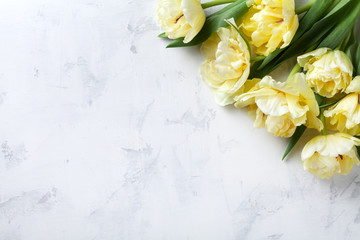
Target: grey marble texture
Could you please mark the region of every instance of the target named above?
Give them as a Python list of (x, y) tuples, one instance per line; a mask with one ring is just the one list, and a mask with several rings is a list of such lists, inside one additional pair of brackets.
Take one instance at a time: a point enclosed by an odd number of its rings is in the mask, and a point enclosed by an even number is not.
[[(254, 129), (246, 111), (229, 107), (223, 108), (216, 105), (211, 98), (210, 91), (202, 82), (198, 72), (202, 58), (197, 47), (182, 49), (165, 49), (167, 42), (156, 37), (161, 31), (156, 19), (157, 0), (2, 0), (0, 6), (0, 219), (0, 240), (120, 240), (155, 239), (171, 240), (312, 239), (358, 239), (360, 232), (360, 168), (356, 167), (348, 176), (336, 176), (331, 180), (319, 180), (303, 169), (298, 157), (302, 147), (310, 137), (310, 132), (285, 162), (280, 160), (288, 140), (269, 136), (264, 129)], [(288, 61), (283, 68), (290, 69), (293, 63)]]

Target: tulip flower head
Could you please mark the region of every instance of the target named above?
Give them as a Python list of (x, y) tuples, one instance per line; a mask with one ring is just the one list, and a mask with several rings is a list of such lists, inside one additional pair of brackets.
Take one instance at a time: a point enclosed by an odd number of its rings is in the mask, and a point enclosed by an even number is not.
[(355, 135), (360, 133), (360, 76), (358, 76), (353, 79), (348, 87), (345, 91), (348, 95), (346, 96), (333, 106), (324, 112), (324, 116), (328, 118), (330, 124), (329, 129), (336, 130), (350, 134)]
[(360, 146), (360, 139), (355, 138), (350, 135), (343, 133), (337, 133), (335, 134), (318, 136), (309, 141), (305, 146), (301, 154), (301, 159), (305, 170), (308, 170), (316, 176), (323, 179), (329, 179), (336, 173), (341, 175), (345, 175), (349, 173), (352, 169), (354, 164), (359, 165), (359, 160), (357, 156), (355, 146)]
[(347, 87), (352, 79), (353, 70), (353, 66), (350, 60), (347, 55), (343, 52), (338, 50), (333, 51), (327, 48), (321, 48), (305, 54), (298, 57), (297, 60), (300, 66), (304, 68), (305, 71), (307, 71), (306, 75), (306, 79), (310, 86), (313, 87), (318, 94), (325, 97), (330, 98), (339, 92), (343, 92)]
[(268, 132), (275, 136), (290, 137), (294, 134), (296, 127), (304, 124), (308, 127), (316, 129), (320, 131), (322, 128), (322, 123), (317, 117), (319, 114), (319, 107), (316, 101), (314, 93), (312, 91), (305, 81), (305, 77), (303, 73), (296, 73), (293, 78), (286, 82), (277, 82), (269, 76), (264, 77), (263, 79), (247, 92), (242, 94), (235, 98), (236, 102), (235, 107), (243, 107), (248, 106), (248, 113), (254, 120), (254, 127), (259, 128), (265, 127)]
[(250, 53), (247, 44), (238, 32), (232, 27), (221, 28), (215, 33), (205, 42), (202, 45), (200, 50), (205, 59), (200, 68), (200, 73), (204, 82), (211, 87), (214, 100), (220, 105), (222, 106), (234, 103), (234, 94), (241, 90), (241, 88), (249, 76), (250, 70)]
[(205, 22), (206, 18), (204, 11), (199, 0), (159, 0), (158, 5), (157, 12), (158, 16), (158, 20), (168, 38), (173, 39), (184, 37), (184, 43), (188, 43), (199, 33)]
[(256, 54), (266, 56), (278, 48), (283, 48), (289, 45), (299, 26), (298, 17), (295, 13), (295, 8), (294, 0), (254, 0), (252, 6), (241, 20), (241, 29), (248, 38), (249, 42), (254, 46), (254, 50)]

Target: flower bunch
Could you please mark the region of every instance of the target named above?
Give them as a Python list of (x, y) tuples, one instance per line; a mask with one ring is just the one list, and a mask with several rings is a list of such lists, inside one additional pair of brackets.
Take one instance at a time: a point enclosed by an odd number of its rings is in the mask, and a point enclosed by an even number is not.
[[(158, 20), (164, 31), (159, 37), (170, 39), (169, 48), (201, 45), (200, 51), (205, 59), (200, 68), (200, 74), (203, 80), (210, 88), (215, 102), (221, 106), (232, 105), (238, 108), (247, 108), (248, 114), (254, 121), (254, 128), (265, 128), (269, 134), (290, 139), (289, 144), (284, 154), (283, 159), (288, 155), (308, 127), (321, 132), (305, 145), (301, 154), (301, 161), (305, 169), (320, 178), (331, 178), (335, 173), (343, 175), (349, 173), (355, 164), (359, 166), (360, 138), (360, 44), (356, 41), (355, 26), (360, 15), (360, 0), (314, 0), (295, 10), (295, 0), (218, 0), (202, 3), (197, 0), (159, 0), (157, 12)], [(271, 78), (272, 71), (290, 58), (296, 58), (297, 62), (284, 83)], [(227, 6), (207, 15), (204, 9), (223, 4)]]

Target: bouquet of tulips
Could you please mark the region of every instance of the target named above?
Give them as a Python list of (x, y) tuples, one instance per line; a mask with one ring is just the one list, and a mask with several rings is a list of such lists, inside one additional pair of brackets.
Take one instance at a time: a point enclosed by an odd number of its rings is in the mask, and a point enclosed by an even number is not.
[[(331, 178), (335, 173), (343, 175), (348, 174), (355, 164), (359, 166), (360, 140), (360, 75), (360, 46), (356, 39), (355, 29), (360, 13), (360, 0), (314, 0), (295, 10), (295, 0), (215, 0), (201, 4), (198, 0), (159, 0), (157, 12), (159, 22), (164, 31), (159, 37), (170, 39), (169, 48), (201, 45), (200, 50), (205, 59), (200, 68), (202, 80), (211, 88), (214, 101), (222, 106), (233, 105), (237, 108), (247, 108), (248, 114), (254, 121), (254, 128), (264, 128), (272, 135), (291, 139), (282, 159), (284, 159), (301, 137), (307, 128), (314, 128), (320, 133), (307, 143), (301, 153), (301, 158), (304, 168), (320, 178)], [(285, 82), (276, 81), (269, 74), (290, 58), (296, 58), (297, 62)], [(225, 6), (209, 15), (205, 14), (204, 9), (219, 5)]]

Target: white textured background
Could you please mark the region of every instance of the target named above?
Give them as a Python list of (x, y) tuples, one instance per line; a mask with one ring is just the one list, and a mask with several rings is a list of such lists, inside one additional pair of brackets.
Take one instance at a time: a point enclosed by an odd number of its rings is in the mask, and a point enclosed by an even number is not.
[(1, 0), (0, 6), (0, 240), (125, 240), (189, 239), (193, 240), (272, 239), (358, 239), (360, 232), (360, 171), (358, 166), (347, 176), (337, 176), (329, 181), (317, 179), (303, 170), (298, 158), (303, 142), (286, 162), (279, 161), (288, 141), (270, 136), (263, 129), (254, 130), (245, 110), (219, 107), (212, 101), (209, 90), (201, 81), (197, 70), (202, 60), (197, 47), (165, 50), (166, 42), (156, 37), (161, 31), (156, 22), (156, 0)]

